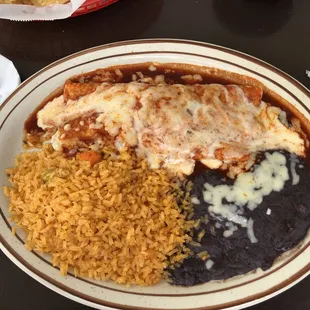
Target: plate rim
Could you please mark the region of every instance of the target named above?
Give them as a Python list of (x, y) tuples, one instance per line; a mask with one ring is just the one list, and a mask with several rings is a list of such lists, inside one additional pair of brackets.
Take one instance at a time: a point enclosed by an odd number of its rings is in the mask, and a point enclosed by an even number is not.
[(33, 74), (21, 83), (3, 102), (0, 107), (0, 112), (8, 101), (26, 84), (39, 75), (51, 68), (59, 64), (67, 61), (73, 58), (89, 53), (99, 50), (122, 46), (144, 43), (173, 43), (194, 45), (198, 46), (214, 48), (221, 51), (228, 52), (231, 54), (241, 57), (254, 62), (279, 74), (283, 77), (287, 79), (291, 82), (297, 87), (306, 95), (310, 98), (310, 90), (303, 84), (289, 74), (268, 62), (244, 52), (239, 51), (225, 46), (196, 40), (181, 39), (171, 38), (145, 38), (147, 39), (142, 39), (124, 40), (100, 45), (88, 48), (71, 54), (61, 58), (49, 64)]
[[(310, 91), (301, 83), (286, 73), (266, 62), (257, 58), (236, 50), (213, 44), (190, 40), (170, 39), (155, 39), (132, 40), (116, 42), (98, 46), (83, 50), (60, 59), (48, 65), (25, 80), (3, 103), (0, 108), (0, 112), (15, 94), (19, 92), (23, 88), (32, 80), (47, 70), (67, 61), (86, 54), (100, 50), (116, 47), (136, 44), (155, 43), (175, 43), (200, 46), (218, 50), (246, 59), (258, 65), (271, 70), (280, 75), (303, 92), (306, 96), (310, 98)], [(243, 299), (241, 303), (237, 300), (228, 303), (228, 308), (237, 307), (240, 309), (250, 304), (255, 304), (261, 301), (261, 299), (265, 300), (274, 296), (274, 294), (282, 292), (298, 282), (310, 273), (310, 263), (301, 270), (298, 270), (293, 276), (268, 290), (268, 291), (253, 295)], [(100, 302), (93, 305), (102, 307), (104, 305), (115, 307), (122, 309), (151, 309), (149, 308), (126, 306), (105, 301), (99, 300)], [(4, 247), (6, 251), (2, 251), (12, 260), (6, 253), (9, 247), (14, 252), (15, 252), (0, 234), (1, 250)], [(25, 268), (20, 268), (33, 277), (31, 270), (32, 266), (29, 270), (25, 265), (30, 264), (21, 257), (22, 263), (19, 259), (19, 263)], [(45, 279), (45, 277), (51, 278), (43, 273), (43, 276), (36, 275), (41, 279), (35, 279), (42, 283), (43, 282), (39, 280), (46, 280), (48, 284), (43, 284), (49, 288), (56, 285)], [(226, 304), (221, 304), (214, 307), (194, 308), (189, 309), (218, 309), (226, 306)], [(60, 288), (56, 286), (58, 290), (64, 291), (67, 294), (72, 294), (65, 289), (71, 289), (70, 287)], [(90, 303), (89, 299), (83, 297), (82, 302)], [(69, 297), (74, 300), (82, 298), (73, 294), (74, 297)], [(85, 296), (95, 301), (95, 298), (87, 295)], [(17, 259), (14, 254), (10, 253), (15, 259)], [(206, 293), (199, 293), (198, 295), (203, 295)], [(197, 295), (196, 293), (188, 295)], [(55, 283), (61, 284), (54, 280)], [(5, 242), (7, 246), (4, 246)]]

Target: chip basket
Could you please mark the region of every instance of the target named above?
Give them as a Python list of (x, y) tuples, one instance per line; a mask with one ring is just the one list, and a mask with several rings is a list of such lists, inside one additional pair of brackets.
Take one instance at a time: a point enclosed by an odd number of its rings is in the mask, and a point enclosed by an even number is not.
[(73, 17), (82, 15), (87, 14), (91, 12), (96, 11), (112, 4), (119, 1), (120, 0), (86, 0), (71, 16)]

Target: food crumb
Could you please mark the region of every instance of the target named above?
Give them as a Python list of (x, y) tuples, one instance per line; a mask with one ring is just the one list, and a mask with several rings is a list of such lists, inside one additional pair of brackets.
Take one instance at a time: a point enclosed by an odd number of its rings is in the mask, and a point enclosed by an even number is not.
[(64, 127), (65, 132), (66, 131), (69, 131), (71, 129), (71, 125), (70, 124), (66, 124)]
[(144, 77), (143, 73), (141, 72), (136, 72), (137, 76), (141, 79), (145, 78)]
[(92, 166), (97, 163), (101, 161), (102, 157), (102, 156), (94, 151), (85, 151), (87, 152), (79, 153), (77, 156), (78, 159), (84, 161), (89, 161)]
[(192, 199), (192, 203), (195, 204), (200, 204), (200, 202), (198, 198), (197, 197), (193, 197)]
[(199, 82), (203, 81), (202, 80), (202, 79), (201, 75), (197, 74), (193, 74), (195, 75), (185, 75), (180, 78), (186, 82), (186, 83), (191, 84)]
[(154, 65), (150, 65), (149, 67), (149, 71), (156, 71), (157, 69)]
[(116, 75), (122, 77), (123, 75), (120, 69), (116, 69), (115, 72)]

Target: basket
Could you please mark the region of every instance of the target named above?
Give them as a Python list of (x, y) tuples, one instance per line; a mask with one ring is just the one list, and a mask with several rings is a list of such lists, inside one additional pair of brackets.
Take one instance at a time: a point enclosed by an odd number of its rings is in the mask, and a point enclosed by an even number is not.
[(96, 11), (112, 4), (118, 1), (119, 0), (86, 0), (71, 16), (73, 17), (82, 15), (87, 14), (91, 12)]

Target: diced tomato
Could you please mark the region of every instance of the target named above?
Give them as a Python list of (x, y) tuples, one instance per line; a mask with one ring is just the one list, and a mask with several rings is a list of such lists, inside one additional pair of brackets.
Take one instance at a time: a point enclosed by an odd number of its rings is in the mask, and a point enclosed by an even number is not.
[(94, 151), (86, 151), (82, 153), (78, 153), (77, 157), (79, 160), (88, 161), (89, 161), (91, 165), (93, 165), (101, 161), (102, 156)]

